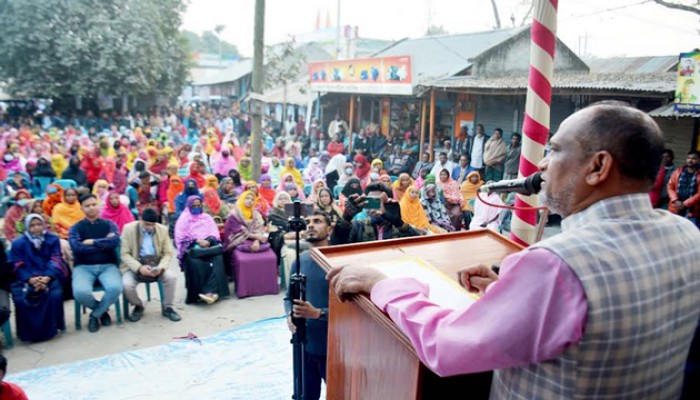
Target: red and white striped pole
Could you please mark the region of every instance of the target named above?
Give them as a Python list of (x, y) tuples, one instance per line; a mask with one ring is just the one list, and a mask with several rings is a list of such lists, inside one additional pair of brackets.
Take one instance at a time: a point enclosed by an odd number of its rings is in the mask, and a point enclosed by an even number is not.
[[(558, 0), (535, 0), (534, 18), (531, 28), (531, 43), (529, 80), (526, 101), (522, 149), (519, 167), (519, 177), (527, 177), (538, 171), (537, 166), (544, 156), (544, 149), (550, 130), (550, 113), (555, 49), (556, 45), (556, 33)], [(537, 211), (516, 209), (513, 216), (511, 226), (511, 239), (526, 246), (534, 242), (535, 238), (537, 221)], [(537, 205), (537, 196), (526, 196), (517, 195), (515, 207), (532, 207)]]

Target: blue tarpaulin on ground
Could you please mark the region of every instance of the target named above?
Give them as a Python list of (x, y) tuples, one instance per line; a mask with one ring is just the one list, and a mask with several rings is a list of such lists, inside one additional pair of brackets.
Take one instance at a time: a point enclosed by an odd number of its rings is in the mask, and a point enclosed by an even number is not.
[(69, 400), (184, 399), (209, 400), (222, 399), (244, 399), (287, 400), (292, 397), (293, 372), (292, 347), (285, 317), (259, 321), (201, 339), (201, 344), (192, 340), (175, 340), (169, 344), (86, 360), (27, 371), (7, 376), (6, 380), (17, 384), (24, 388), (30, 399), (48, 400), (53, 399)]

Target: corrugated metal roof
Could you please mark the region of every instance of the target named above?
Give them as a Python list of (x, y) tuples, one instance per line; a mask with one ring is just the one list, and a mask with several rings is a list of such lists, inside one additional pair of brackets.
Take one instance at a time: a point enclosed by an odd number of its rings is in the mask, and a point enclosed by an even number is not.
[(681, 117), (700, 118), (700, 113), (696, 113), (684, 112), (680, 113), (674, 110), (674, 103), (669, 103), (647, 113), (652, 117), (661, 118), (676, 118)]
[(591, 73), (607, 74), (614, 73), (637, 74), (663, 73), (675, 71), (675, 66), (678, 61), (678, 55), (672, 56), (629, 57), (621, 57), (601, 59), (591, 59), (586, 61), (590, 68)]
[(426, 81), (455, 75), (470, 66), (474, 58), (495, 46), (530, 28), (528, 26), (512, 29), (463, 34), (430, 36), (413, 39), (405, 39), (375, 54), (376, 57), (389, 56), (410, 55), (412, 59), (413, 79), (415, 84), (420, 84)]
[[(660, 74), (555, 74), (553, 81), (553, 88), (568, 89), (610, 90), (642, 92), (669, 93), (675, 91), (676, 83), (676, 76), (672, 73), (664, 73)], [(528, 76), (516, 76), (497, 78), (460, 77), (445, 78), (433, 81), (425, 85), (441, 89), (479, 89), (510, 90), (527, 89)]]
[(193, 85), (196, 86), (210, 85), (235, 81), (252, 72), (252, 59), (245, 59), (239, 61), (233, 65), (210, 75), (203, 76), (199, 79), (194, 79)]

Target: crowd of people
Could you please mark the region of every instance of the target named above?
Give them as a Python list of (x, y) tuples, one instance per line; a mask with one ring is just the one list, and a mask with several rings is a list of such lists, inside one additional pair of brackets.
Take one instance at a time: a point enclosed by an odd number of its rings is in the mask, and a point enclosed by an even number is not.
[[(506, 215), (498, 208), (476, 200), (479, 187), (487, 181), (517, 178), (522, 136), (513, 132), (507, 144), (499, 127), (488, 137), (480, 124), (471, 135), (466, 127), (433, 154), (419, 148), (417, 128), (401, 133), (394, 129), (384, 136), (372, 122), (353, 134), (338, 113), (325, 130), (316, 117), (307, 125), (302, 116), (280, 124), (272, 113), (267, 119), (262, 137), (261, 171), (252, 171), (250, 118), (238, 109), (154, 109), (149, 115), (124, 113), (65, 118), (59, 113), (41, 118), (20, 118), (0, 127), (0, 174), (4, 219), (3, 233), (9, 249), (9, 269), (3, 271), (3, 289), (14, 299), (18, 338), (30, 342), (48, 340), (65, 329), (62, 301), (71, 297), (90, 310), (88, 328), (92, 333), (112, 323), (108, 309), (123, 293), (132, 307), (128, 320), (135, 322), (144, 316), (145, 304), (136, 293), (138, 283), (160, 282), (164, 288), (161, 315), (175, 322), (182, 319), (173, 307), (177, 266), (184, 272), (188, 303), (212, 304), (231, 295), (228, 283), (233, 280), (237, 297), (278, 293), (280, 278), (288, 277), (294, 255), (286, 205), (296, 201), (310, 203), (319, 215), (315, 223), (329, 225), (320, 242), (333, 245), (486, 228), (501, 232)], [(673, 167), (673, 153), (667, 149), (651, 197), (652, 203), (687, 217), (697, 224), (700, 182), (697, 151), (689, 154), (685, 167)], [(305, 303), (301, 316), (328, 312)], [(497, 205), (513, 201), (490, 193), (486, 202)], [(2, 319), (9, 319), (9, 304), (0, 302)], [(98, 302), (92, 294), (97, 284), (105, 293)], [(309, 268), (310, 259), (302, 258), (304, 268)]]
[[(123, 293), (133, 307), (128, 320), (137, 321), (143, 316), (145, 304), (136, 293), (138, 283), (159, 281), (165, 287), (162, 314), (175, 322), (181, 319), (173, 307), (176, 276), (170, 268), (179, 266), (184, 272), (187, 290), (186, 303), (212, 303), (230, 295), (228, 282), (233, 279), (237, 296), (242, 297), (278, 292), (278, 265), (282, 264), (287, 278), (293, 257), (285, 205), (298, 200), (326, 213), (335, 229), (335, 243), (457, 231), (477, 226), (499, 228), (497, 221), (474, 217), (475, 199), (484, 175), (500, 180), (509, 159), (519, 158), (519, 135), (513, 135), (511, 146), (506, 146), (498, 128), (490, 140), (479, 125), (473, 138), (464, 129), (453, 146), (448, 142), (432, 163), (430, 154), (419, 149), (416, 131), (380, 133), (375, 123), (352, 135), (339, 114), (324, 128), (315, 117), (307, 126), (302, 116), (280, 123), (273, 114), (266, 118), (260, 171), (252, 172), (250, 118), (238, 109), (202, 108), (153, 109), (148, 115), (124, 113), (64, 117), (60, 112), (5, 121), (0, 129), (0, 175), (2, 194), (3, 233), (12, 267), (2, 285), (16, 303), (18, 338), (29, 342), (49, 339), (65, 328), (62, 300), (72, 297), (91, 310), (88, 327), (91, 332), (112, 324), (108, 309)], [(377, 198), (370, 204), (357, 205), (361, 194)], [(98, 302), (92, 293), (96, 286), (105, 292)]]

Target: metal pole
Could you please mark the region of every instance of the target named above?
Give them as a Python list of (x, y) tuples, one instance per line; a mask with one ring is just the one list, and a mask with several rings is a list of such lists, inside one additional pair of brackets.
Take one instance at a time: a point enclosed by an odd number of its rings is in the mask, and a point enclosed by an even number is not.
[[(254, 46), (253, 67), (251, 85), (251, 92), (257, 94), (262, 94), (263, 73), (264, 29), (265, 0), (256, 0), (255, 7), (254, 38)], [(251, 113), (252, 119), (252, 150), (251, 154), (252, 174), (252, 179), (257, 182), (261, 173), (262, 137), (262, 114), (257, 113)]]
[(429, 133), (429, 144), (430, 162), (434, 162), (434, 144), (435, 112), (435, 90), (433, 89), (430, 96), (430, 110)]

